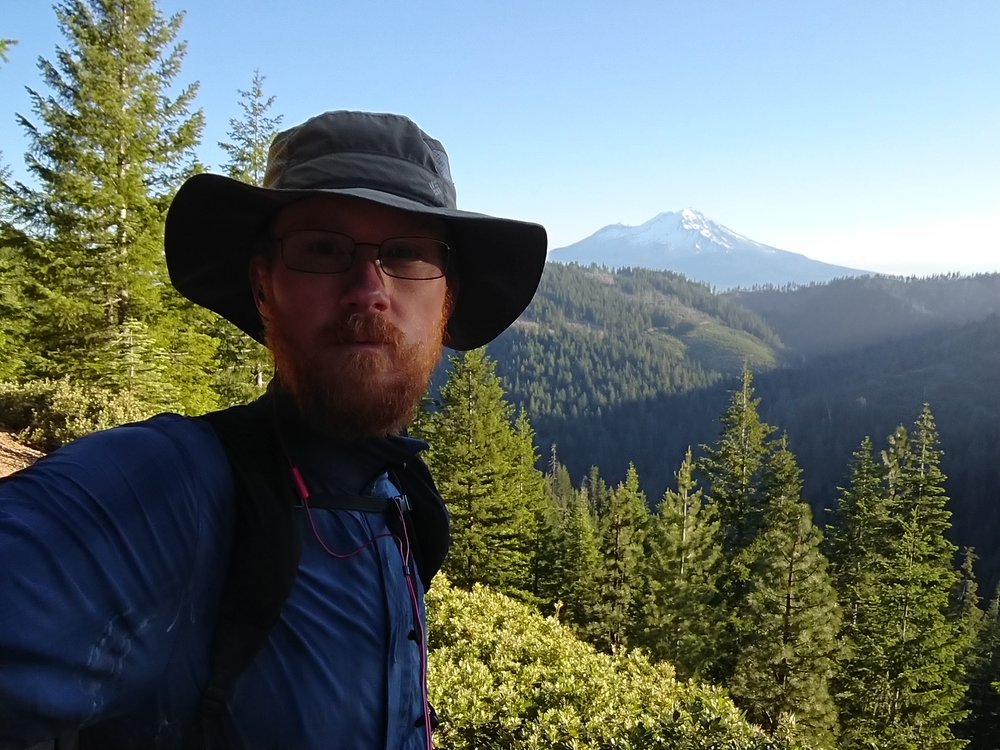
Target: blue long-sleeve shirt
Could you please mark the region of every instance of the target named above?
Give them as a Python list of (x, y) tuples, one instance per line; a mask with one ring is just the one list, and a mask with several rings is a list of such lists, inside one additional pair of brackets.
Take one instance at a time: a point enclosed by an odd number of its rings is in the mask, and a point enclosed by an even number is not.
[[(225, 452), (208, 424), (172, 414), (89, 436), (54, 453), (0, 484), (0, 749), (24, 747), (85, 724), (97, 724), (102, 748), (176, 748), (186, 735), (208, 676), (208, 652), (217, 604), (229, 560), (235, 489)], [(209, 733), (213, 748), (407, 748), (425, 748), (423, 663), (423, 592), (418, 576), (407, 570), (385, 513), (302, 508), (302, 555), (295, 583), (263, 651), (229, 688), (226, 713)], [(305, 441), (299, 460), (307, 482), (316, 490), (388, 496), (398, 493), (384, 472), (379, 446), (346, 447), (314, 441)], [(415, 452), (419, 442), (399, 439), (392, 449)]]

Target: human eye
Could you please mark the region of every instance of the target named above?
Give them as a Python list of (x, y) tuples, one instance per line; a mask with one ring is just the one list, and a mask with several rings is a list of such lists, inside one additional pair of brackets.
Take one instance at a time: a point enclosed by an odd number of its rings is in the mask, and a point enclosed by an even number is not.
[(421, 261), (425, 259), (426, 253), (418, 244), (419, 240), (406, 238), (399, 238), (388, 241), (383, 244), (381, 254), (383, 261), (396, 262), (400, 263)]
[(349, 257), (350, 253), (350, 249), (343, 243), (334, 238), (326, 236), (315, 236), (307, 239), (304, 243), (303, 249), (305, 253), (316, 258), (335, 260), (340, 260)]
[(349, 238), (333, 233), (306, 230), (289, 233), (284, 239), (286, 259), (290, 266), (299, 270), (318, 272), (338, 272), (351, 266), (353, 252), (353, 243)]

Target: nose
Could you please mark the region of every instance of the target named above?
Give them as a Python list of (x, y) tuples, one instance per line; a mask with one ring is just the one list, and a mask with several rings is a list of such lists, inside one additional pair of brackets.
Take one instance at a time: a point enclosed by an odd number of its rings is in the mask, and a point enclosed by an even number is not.
[(341, 298), (343, 303), (353, 311), (386, 310), (389, 303), (389, 295), (386, 283), (386, 277), (377, 262), (377, 247), (359, 245), (356, 250), (357, 255), (350, 269), (344, 273), (345, 288)]

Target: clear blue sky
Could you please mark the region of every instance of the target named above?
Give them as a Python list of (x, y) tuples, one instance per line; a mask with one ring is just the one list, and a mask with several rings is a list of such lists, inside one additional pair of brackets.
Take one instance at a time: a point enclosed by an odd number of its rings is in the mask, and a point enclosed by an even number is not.
[[(238, 111), (238, 95), (259, 67), (287, 127), (326, 109), (368, 109), (406, 113), (447, 146), (462, 208), (542, 222), (549, 230), (552, 248), (570, 244), (611, 223), (640, 224), (660, 212), (690, 207), (754, 240), (830, 262), (899, 274), (1000, 271), (1000, 1), (864, 0), (703, 0), (690, 2), (565, 0), (409, 0), (159, 0), (163, 14), (187, 10), (181, 36), (189, 47), (180, 82), (200, 81), (198, 104), (208, 118), (200, 157), (216, 170), (224, 159), (216, 146)], [(19, 177), (26, 144), (14, 114), (33, 116), (24, 86), (44, 90), (35, 65), (39, 56), (51, 57), (62, 40), (47, 0), (0, 0), (0, 36), (19, 39), (0, 71), (0, 151)]]

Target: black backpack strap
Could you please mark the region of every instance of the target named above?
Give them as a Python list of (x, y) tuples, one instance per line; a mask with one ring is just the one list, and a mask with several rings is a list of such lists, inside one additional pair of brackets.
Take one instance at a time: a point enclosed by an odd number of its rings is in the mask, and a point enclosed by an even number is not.
[(231, 465), (235, 484), (235, 511), (230, 562), (222, 592), (210, 652), (210, 681), (203, 694), (197, 716), (185, 744), (185, 750), (199, 750), (206, 746), (206, 734), (213, 718), (225, 707), (225, 692), (230, 684), (253, 660), (265, 643), (293, 586), (301, 554), (301, 541), (294, 514), (295, 498), (288, 465), (273, 423), (261, 410), (248, 407), (234, 407), (200, 416), (212, 426), (225, 449)]
[(410, 501), (410, 518), (413, 530), (412, 538), (413, 552), (421, 580), (425, 589), (429, 587), (432, 579), (443, 563), (450, 545), (450, 523), (448, 511), (425, 463), (418, 457), (412, 457), (400, 470), (398, 476), (403, 491)]

